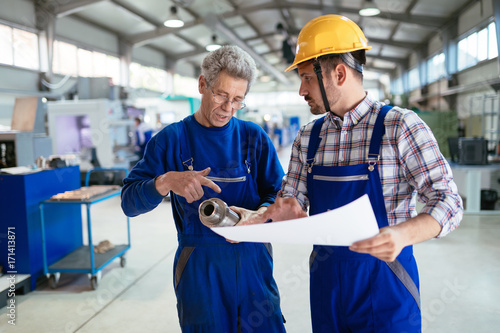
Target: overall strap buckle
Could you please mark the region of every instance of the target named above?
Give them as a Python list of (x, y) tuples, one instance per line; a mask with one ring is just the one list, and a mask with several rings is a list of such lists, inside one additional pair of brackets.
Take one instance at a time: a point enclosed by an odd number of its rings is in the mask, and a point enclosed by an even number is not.
[(379, 162), (380, 158), (380, 155), (378, 154), (368, 154), (368, 165), (369, 163), (368, 169), (369, 171), (373, 171), (375, 167), (375, 165)]
[(307, 172), (310, 173), (312, 172), (312, 168), (314, 163), (314, 157), (312, 158), (310, 158), (306, 160), (306, 164)]
[(193, 171), (194, 167), (193, 166), (193, 161), (194, 161), (192, 157), (187, 160), (182, 162), (185, 167), (190, 171)]

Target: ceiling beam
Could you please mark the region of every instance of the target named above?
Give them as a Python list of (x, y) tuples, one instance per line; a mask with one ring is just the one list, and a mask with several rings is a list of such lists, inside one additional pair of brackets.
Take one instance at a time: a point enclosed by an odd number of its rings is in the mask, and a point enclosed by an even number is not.
[(270, 38), (274, 37), (277, 33), (278, 32), (269, 32), (271, 33), (261, 34), (256, 35), (258, 36), (250, 37), (243, 40), (246, 42), (251, 42), (255, 40), (262, 39)]
[[(243, 15), (242, 17), (246, 24), (247, 25), (258, 35), (259, 33), (259, 31), (257, 27), (250, 21), (246, 15)], [(237, 8), (237, 4), (232, 0), (229, 0), (229, 3), (235, 8)], [(268, 41), (264, 40), (263, 41), (267, 46), (270, 50), (272, 47)]]
[[(156, 28), (160, 28), (163, 27), (163, 22), (159, 21), (156, 19), (144, 13), (133, 7), (128, 4), (118, 0), (111, 0), (114, 4), (124, 9), (142, 20), (147, 22), (152, 25)], [(178, 33), (174, 33), (173, 35), (182, 40), (186, 43), (194, 47), (196, 52), (200, 53), (206, 50), (195, 42), (185, 37)], [(172, 58), (172, 54), (165, 54), (169, 57)], [(135, 44), (134, 47), (140, 46), (141, 45)], [(161, 48), (157, 48), (157, 50), (162, 50)], [(165, 53), (164, 49), (162, 52)]]
[[(154, 30), (134, 35), (127, 39), (135, 46), (142, 46), (151, 42), (155, 39), (173, 33), (177, 33), (179, 30), (179, 28), (169, 28), (164, 26), (162, 27), (158, 27)], [(200, 24), (204, 23), (203, 19), (199, 18), (190, 22), (186, 22), (182, 29), (193, 27)]]
[(143, 20), (156, 27), (161, 26), (163, 22), (160, 22), (154, 18), (151, 17), (145, 13), (144, 13), (133, 7), (129, 4), (121, 1), (115, 0), (110, 0), (111, 2), (120, 7), (124, 9), (135, 16)]
[[(287, 1), (282, 1), (278, 2), (271, 2), (243, 8), (236, 8), (235, 10), (224, 13), (219, 16), (221, 18), (228, 18), (236, 16), (244, 16), (256, 11), (269, 10), (280, 10), (283, 16), (283, 10), (289, 11), (289, 9), (317, 10), (324, 12), (337, 12), (352, 13), (358, 15), (358, 10), (354, 8), (341, 7), (335, 6), (324, 6), (320, 4), (302, 3)], [(434, 28), (438, 28), (442, 26), (446, 23), (447, 19), (421, 15), (401, 14), (386, 12), (382, 12), (377, 18), (395, 21), (401, 23), (414, 24)], [(152, 31), (135, 35), (129, 39), (131, 43), (135, 44), (139, 43), (143, 44), (149, 42), (153, 39), (158, 38), (173, 32), (178, 28), (158, 28)], [(203, 23), (203, 19), (194, 15), (195, 20), (185, 24), (184, 28), (194, 26)], [(298, 35), (299, 31), (295, 26), (289, 26), (289, 33)], [(291, 25), (288, 21), (286, 25)], [(106, 0), (97, 0), (100, 1), (108, 1)], [(117, 0), (112, 1), (117, 2)]]
[(59, 18), (73, 14), (79, 11), (83, 10), (87, 7), (96, 3), (103, 2), (109, 0), (81, 0), (77, 1), (71, 2), (61, 5), (56, 5), (55, 11), (55, 15)]
[(414, 49), (418, 47), (421, 47), (422, 45), (421, 43), (402, 41), (397, 41), (390, 39), (369, 38), (368, 37), (368, 42), (369, 44), (374, 43), (386, 45), (396, 47), (407, 49)]
[[(354, 8), (335, 6), (324, 6), (320, 4), (294, 2), (290, 1), (282, 1), (279, 3), (271, 2), (267, 4), (261, 4), (241, 9), (236, 9), (235, 11), (223, 13), (221, 16), (225, 18), (237, 15), (242, 15), (261, 10), (273, 10), (292, 9), (317, 10), (326, 13), (338, 13), (342, 12), (359, 15), (358, 9)], [(415, 24), (432, 28), (439, 28), (446, 22), (447, 18), (434, 17), (423, 15), (402, 14), (387, 12), (382, 12), (376, 17), (379, 18), (404, 23)]]
[[(283, 20), (284, 20), (286, 25), (285, 29), (287, 32), (291, 31), (295, 31), (299, 30), (295, 23), (295, 20), (292, 14), (289, 9), (285, 5), (284, 7), (286, 8), (281, 8), (280, 11), (281, 16)], [(275, 1), (278, 5), (283, 6), (287, 2), (283, 0), (275, 0)]]
[(291, 85), (291, 81), (280, 71), (266, 61), (261, 55), (256, 52), (247, 44), (242, 40), (228, 27), (221, 21), (216, 17), (218, 16), (212, 14), (206, 16), (204, 21), (206, 26), (211, 28), (214, 31), (221, 35), (227, 40), (236, 45), (240, 47), (244, 50), (260, 65), (262, 70), (275, 77), (278, 81), (283, 83), (287, 85)]
[(408, 61), (408, 59), (406, 58), (400, 58), (392, 57), (377, 55), (372, 55), (366, 54), (367, 58), (369, 58), (381, 60), (397, 64), (406, 65), (407, 65)]

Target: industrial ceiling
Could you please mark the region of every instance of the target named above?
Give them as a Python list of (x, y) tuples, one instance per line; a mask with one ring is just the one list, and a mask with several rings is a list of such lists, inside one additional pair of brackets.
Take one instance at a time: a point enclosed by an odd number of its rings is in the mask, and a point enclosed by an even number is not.
[[(170, 59), (176, 62), (187, 62), (198, 67), (207, 52), (205, 47), (215, 39), (219, 44), (236, 44), (247, 50), (256, 59), (261, 75), (284, 84), (289, 84), (298, 78), (292, 73), (283, 73), (288, 64), (284, 54), (284, 40), (294, 50), (294, 43), (301, 28), (312, 18), (325, 14), (340, 14), (348, 17), (360, 25), (373, 48), (368, 53), (367, 69), (381, 73), (391, 72), (400, 64), (407, 65), (410, 53), (425, 46), (431, 38), (457, 20), (457, 16), (478, 0), (374, 0), (373, 2), (381, 11), (379, 15), (370, 17), (359, 16), (358, 10), (372, 1), (362, 0), (306, 0), (298, 1), (276, 0), (178, 0), (171, 1), (150, 0), (67, 0), (57, 8), (57, 17), (72, 16), (115, 33), (134, 47), (148, 46), (162, 52)], [(176, 6), (178, 16), (185, 22), (184, 26), (179, 28), (167, 28), (163, 22), (172, 15), (171, 6)]]

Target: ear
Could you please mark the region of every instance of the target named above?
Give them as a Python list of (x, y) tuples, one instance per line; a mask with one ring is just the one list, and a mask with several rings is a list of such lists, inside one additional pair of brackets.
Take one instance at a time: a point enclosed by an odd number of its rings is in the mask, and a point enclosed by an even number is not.
[(198, 79), (198, 85), (199, 93), (202, 94), (203, 94), (206, 87), (206, 81), (203, 75), (200, 75)]
[(333, 78), (335, 82), (336, 82), (338, 86), (342, 86), (346, 81), (347, 77), (347, 72), (348, 70), (346, 66), (346, 65), (342, 64), (342, 63), (337, 65), (334, 71), (332, 71), (334, 76)]

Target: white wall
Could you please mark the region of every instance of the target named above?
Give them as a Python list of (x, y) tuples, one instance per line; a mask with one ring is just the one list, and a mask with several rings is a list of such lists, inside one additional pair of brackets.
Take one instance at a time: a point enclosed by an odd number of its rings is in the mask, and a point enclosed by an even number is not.
[(6, 127), (10, 128), (12, 115), (15, 101), (15, 97), (11, 95), (0, 94), (0, 128), (2, 127)]
[(442, 39), (440, 35), (439, 34), (435, 36), (429, 41), (428, 48), (428, 50), (427, 55), (430, 56), (435, 54), (438, 52), (442, 52), (443, 46)]
[(5, 21), (34, 29), (36, 26), (34, 5), (34, 1), (24, 0), (0, 0), (0, 20), (5, 20)]
[(493, 5), (492, 1), (499, 1), (497, 0), (482, 0), (476, 2), (469, 10), (459, 17), (458, 22), (458, 35), (464, 34), (493, 15)]
[(149, 66), (165, 68), (166, 66), (166, 59), (163, 53), (160, 52), (146, 46), (142, 47), (133, 48), (132, 55), (132, 61), (141, 63)]
[(87, 23), (77, 19), (68, 17), (64, 17), (56, 20), (56, 39), (60, 38), (67, 41), (76, 42), (77, 45), (91, 47), (97, 50), (101, 50), (114, 55), (118, 55), (118, 37), (115, 35), (106, 31), (95, 27)]

